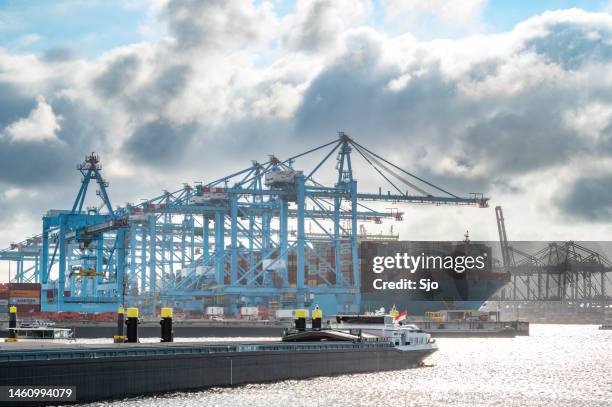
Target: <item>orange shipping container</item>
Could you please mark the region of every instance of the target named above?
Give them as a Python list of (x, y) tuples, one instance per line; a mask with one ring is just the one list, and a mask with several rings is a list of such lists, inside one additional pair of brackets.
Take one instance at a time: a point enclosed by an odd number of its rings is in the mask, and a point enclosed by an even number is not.
[(11, 290), (10, 293), (10, 297), (40, 297), (40, 290)]

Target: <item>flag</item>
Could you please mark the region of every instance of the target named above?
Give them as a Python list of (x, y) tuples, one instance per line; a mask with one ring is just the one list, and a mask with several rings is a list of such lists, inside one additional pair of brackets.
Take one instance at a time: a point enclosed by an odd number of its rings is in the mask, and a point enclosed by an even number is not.
[(406, 311), (402, 311), (402, 312), (398, 314), (395, 318), (395, 321), (398, 322), (404, 321), (407, 317), (407, 313)]

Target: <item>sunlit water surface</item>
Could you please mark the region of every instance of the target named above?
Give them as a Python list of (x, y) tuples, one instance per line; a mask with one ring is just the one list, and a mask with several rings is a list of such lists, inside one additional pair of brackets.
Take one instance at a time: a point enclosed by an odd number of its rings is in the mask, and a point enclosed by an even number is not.
[(471, 339), (437, 339), (440, 350), (426, 361), (429, 367), (399, 371), (315, 378), (307, 380), (290, 380), (274, 383), (249, 385), (233, 388), (216, 388), (195, 392), (184, 392), (93, 404), (100, 406), (127, 407), (144, 406), (229, 406), (233, 407), (242, 406), (420, 406), (439, 405), (462, 406), (612, 406), (612, 331), (599, 331), (596, 326), (560, 325), (532, 325), (530, 337)]

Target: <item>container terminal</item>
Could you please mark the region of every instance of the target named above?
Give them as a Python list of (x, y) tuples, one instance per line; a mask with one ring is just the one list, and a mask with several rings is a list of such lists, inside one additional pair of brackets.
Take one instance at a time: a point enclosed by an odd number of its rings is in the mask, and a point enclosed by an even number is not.
[[(115, 207), (111, 203), (108, 183), (103, 177), (99, 156), (92, 153), (77, 168), (82, 180), (71, 209), (50, 209), (42, 218), (41, 233), (0, 251), (0, 260), (10, 270), (10, 283), (5, 291), (5, 306), (14, 305), (34, 318), (48, 319), (54, 316), (66, 322), (77, 319), (113, 320), (118, 307), (139, 307), (144, 315), (158, 315), (160, 307), (170, 307), (189, 318), (222, 309), (225, 315), (248, 317), (255, 313), (262, 318), (291, 310), (319, 305), (326, 315), (364, 312), (382, 305), (381, 300), (363, 286), (361, 269), (373, 253), (406, 245), (391, 233), (387, 236), (368, 233), (365, 224), (382, 225), (403, 220), (403, 213), (396, 207), (403, 204), (458, 205), (487, 208), (489, 199), (480, 194), (457, 195), (409, 172), (341, 132), (337, 139), (285, 159), (274, 156), (218, 179), (194, 184), (184, 184), (182, 188), (133, 204)], [(470, 298), (454, 308), (476, 308), (505, 281), (505, 277), (484, 273), (482, 279), (472, 272), (480, 298)], [(358, 188), (357, 173), (369, 171), (381, 181), (377, 190), (365, 192)], [(438, 308), (449, 300), (441, 298), (430, 301)], [(401, 297), (385, 301), (388, 310), (395, 299), (402, 308)], [(92, 199), (87, 194), (97, 184), (96, 198)], [(405, 306), (415, 306), (426, 301), (407, 301)]]
[[(0, 319), (7, 314), (9, 305), (17, 306), (22, 319), (52, 320), (75, 328), (81, 336), (113, 322), (119, 307), (137, 306), (145, 317), (158, 315), (160, 307), (173, 306), (179, 319), (240, 319), (239, 323), (225, 321), (218, 324), (200, 321), (204, 326), (223, 326), (241, 336), (245, 325), (262, 334), (278, 320), (291, 318), (295, 308), (319, 305), (327, 314), (369, 312), (395, 305), (415, 316), (446, 309), (476, 310), (488, 299), (532, 302), (559, 301), (571, 304), (610, 304), (609, 287), (612, 264), (603, 256), (573, 244), (551, 244), (551, 250), (572, 254), (582, 265), (566, 269), (571, 262), (544, 264), (545, 253), (530, 254), (508, 241), (501, 206), (496, 208), (502, 258), (501, 264), (490, 264), (486, 271), (466, 271), (460, 281), (438, 272), (441, 288), (435, 297), (418, 291), (398, 294), (372, 291), (370, 266), (375, 256), (402, 251), (448, 252), (468, 249), (490, 253), (490, 247), (476, 242), (421, 242), (401, 241), (391, 225), (388, 233), (368, 233), (367, 223), (381, 228), (404, 219), (398, 208), (379, 210), (376, 205), (418, 204), (488, 206), (488, 199), (479, 194), (461, 198), (412, 174), (341, 133), (338, 139), (283, 160), (273, 156), (263, 163), (253, 162), (249, 167), (213, 181), (185, 186), (134, 205), (130, 204), (112, 209), (108, 183), (102, 176), (101, 160), (92, 153), (77, 168), (83, 179), (71, 209), (49, 210), (42, 219), (42, 232), (0, 251), (0, 265), (9, 270), (9, 284), (0, 284)], [(357, 189), (357, 170), (369, 169), (382, 179), (388, 191), (362, 192)], [(314, 179), (331, 175), (323, 171), (336, 155), (331, 187)], [(87, 194), (97, 183), (98, 206), (86, 206)], [(318, 154), (323, 158), (309, 161), (308, 170), (297, 170), (299, 161)], [(508, 314), (502, 305), (502, 315), (515, 320), (514, 313)], [(583, 264), (588, 264), (590, 277), (585, 278)], [(420, 276), (431, 277), (426, 270)]]

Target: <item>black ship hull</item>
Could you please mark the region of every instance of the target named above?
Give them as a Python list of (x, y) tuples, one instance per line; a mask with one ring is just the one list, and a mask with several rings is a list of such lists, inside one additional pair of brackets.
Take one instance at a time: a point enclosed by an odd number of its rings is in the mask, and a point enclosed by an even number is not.
[[(510, 281), (510, 274), (493, 271), (491, 249), (488, 245), (480, 243), (452, 242), (422, 242), (399, 241), (386, 243), (374, 242), (361, 242), (361, 312), (372, 312), (382, 308), (388, 311), (394, 306), (401, 311), (406, 311), (411, 315), (423, 315), (427, 312), (451, 309), (476, 310), (496, 292)], [(453, 268), (448, 269), (441, 267), (441, 263), (432, 262), (429, 268), (423, 266), (418, 270), (409, 270), (392, 267), (380, 273), (374, 273), (374, 258), (392, 257), (404, 254), (425, 258), (429, 256), (444, 258), (458, 258), (466, 255), (479, 256), (483, 259), (483, 267), (479, 269), (474, 267), (457, 272)], [(416, 283), (419, 289), (380, 289), (382, 281), (393, 282), (410, 281)], [(420, 286), (421, 282), (436, 283), (435, 287), (424, 289)]]
[(183, 344), (161, 345), (125, 345), (110, 347), (76, 347), (69, 349), (40, 348), (30, 352), (8, 351), (0, 359), (0, 386), (75, 386), (77, 402), (122, 398), (147, 394), (202, 389), (220, 386), (227, 386), (346, 374), (395, 370), (416, 367), (435, 350), (420, 350), (400, 351), (386, 343), (370, 344), (346, 343), (293, 344), (261, 343), (241, 346), (239, 350), (236, 346)]

